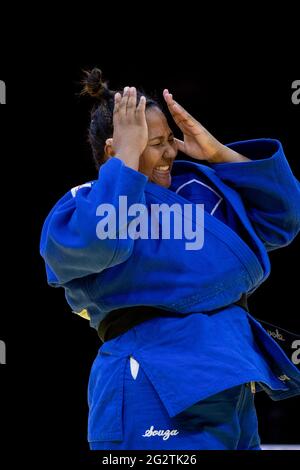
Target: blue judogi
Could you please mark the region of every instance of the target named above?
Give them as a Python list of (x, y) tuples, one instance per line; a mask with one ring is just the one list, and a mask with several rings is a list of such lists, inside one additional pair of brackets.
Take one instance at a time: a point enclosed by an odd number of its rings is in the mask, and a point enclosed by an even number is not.
[[(70, 191), (57, 203), (45, 221), (41, 241), (41, 253), (45, 260), (49, 285), (65, 287), (66, 299), (74, 312), (87, 312), (92, 327), (98, 328), (100, 321), (113, 309), (141, 305), (151, 305), (176, 312), (177, 316), (166, 318), (155, 318), (144, 322), (102, 345), (92, 367), (89, 386), (89, 442), (96, 443), (118, 440), (140, 448), (142, 440), (128, 441), (123, 415), (125, 370), (131, 356), (137, 361), (171, 419), (198, 403), (227, 390), (233, 390), (251, 381), (256, 381), (258, 390), (265, 390), (274, 401), (300, 394), (300, 374), (292, 362), (256, 320), (242, 308), (233, 304), (245, 293), (250, 294), (260, 286), (270, 273), (269, 251), (285, 246), (293, 240), (300, 228), (300, 186), (291, 171), (280, 142), (268, 138), (231, 144), (231, 148), (251, 159), (250, 162), (226, 163), (205, 165), (183, 161), (175, 161), (172, 170), (172, 186), (167, 189), (149, 182), (146, 176), (124, 165), (120, 159), (112, 158), (100, 168), (97, 180)], [(128, 204), (141, 203), (147, 206), (164, 203), (170, 204), (205, 203), (204, 219), (205, 239), (201, 251), (188, 251), (185, 247), (186, 239), (114, 239), (98, 240), (95, 230), (100, 217), (95, 214), (100, 204), (108, 203), (118, 207), (119, 195), (127, 195)], [(199, 221), (193, 220), (195, 228)]]
[[(113, 437), (110, 441), (107, 433), (101, 441), (90, 441), (91, 450), (151, 449), (170, 450), (195, 450), (199, 449), (214, 450), (260, 450), (260, 439), (258, 433), (257, 418), (254, 403), (254, 396), (249, 386), (245, 385), (237, 386), (213, 395), (194, 404), (175, 416), (171, 418), (159, 396), (140, 364), (137, 374), (131, 370), (131, 360), (126, 362), (123, 383), (123, 408), (110, 409), (116, 421), (115, 427), (120, 426), (119, 412), (124, 425), (122, 439), (117, 440)], [(103, 417), (98, 415), (98, 427)], [(110, 402), (106, 406), (111, 407)], [(190, 367), (187, 362), (186, 367)]]

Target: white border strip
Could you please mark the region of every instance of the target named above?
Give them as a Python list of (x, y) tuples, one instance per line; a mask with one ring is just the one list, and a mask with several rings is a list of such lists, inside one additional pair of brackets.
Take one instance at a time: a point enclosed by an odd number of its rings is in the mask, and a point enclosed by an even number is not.
[(278, 444), (276, 445), (261, 445), (261, 449), (264, 450), (300, 450), (300, 445), (282, 445)]

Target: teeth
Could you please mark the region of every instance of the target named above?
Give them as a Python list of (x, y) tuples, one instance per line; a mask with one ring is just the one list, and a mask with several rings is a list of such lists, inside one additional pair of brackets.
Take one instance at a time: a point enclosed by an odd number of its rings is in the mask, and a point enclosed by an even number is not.
[(169, 166), (167, 165), (165, 166), (159, 166), (154, 169), (161, 170), (168, 170), (169, 168)]

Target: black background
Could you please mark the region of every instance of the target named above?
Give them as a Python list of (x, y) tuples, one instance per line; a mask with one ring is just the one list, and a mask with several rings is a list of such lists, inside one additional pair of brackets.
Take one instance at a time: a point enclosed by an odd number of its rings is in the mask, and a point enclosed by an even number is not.
[[(8, 61), (4, 56), (0, 69), (0, 78), (7, 84), (7, 105), (0, 107), (2, 174), (2, 280), (2, 310), (0, 318), (0, 339), (7, 342), (7, 365), (0, 368), (2, 453), (12, 444), (20, 449), (24, 458), (32, 455), (34, 448), (45, 448), (45, 454), (61, 460), (65, 457), (76, 462), (77, 457), (88, 449), (86, 441), (87, 413), (86, 390), (90, 367), (100, 345), (96, 332), (89, 328), (88, 322), (74, 316), (65, 301), (63, 289), (51, 289), (46, 283), (43, 260), (39, 255), (39, 239), (43, 221), (55, 202), (72, 187), (97, 177), (85, 137), (89, 118), (90, 101), (78, 98), (81, 69), (97, 66), (102, 68), (112, 88), (142, 85), (147, 91), (161, 93), (166, 86), (178, 101), (223, 143), (266, 136), (282, 140), (288, 160), (295, 174), (300, 180), (299, 148), (300, 106), (293, 105), (291, 84), (299, 75), (282, 78), (272, 69), (264, 70), (229, 65), (221, 70), (202, 67), (200, 53), (191, 60), (169, 56), (169, 49), (130, 54), (126, 48), (106, 47), (103, 52), (100, 41), (96, 54), (88, 47), (77, 47), (77, 37), (75, 33), (59, 45), (50, 42), (39, 52), (38, 37), (17, 55), (18, 61)], [(253, 316), (276, 322), (284, 328), (299, 332), (299, 275), (297, 271), (300, 243), (298, 238), (289, 246), (271, 254), (272, 270), (270, 278), (249, 300)], [(256, 398), (262, 443), (300, 444), (299, 422), (296, 416), (299, 398), (274, 403), (261, 392)]]

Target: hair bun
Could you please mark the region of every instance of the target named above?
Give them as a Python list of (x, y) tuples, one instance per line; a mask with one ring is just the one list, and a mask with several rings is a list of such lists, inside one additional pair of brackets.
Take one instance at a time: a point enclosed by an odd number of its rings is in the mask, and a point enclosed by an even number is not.
[(108, 89), (108, 83), (103, 80), (103, 75), (101, 70), (97, 68), (93, 68), (92, 70), (88, 71), (84, 71), (85, 76), (82, 81), (83, 87), (81, 94), (85, 95), (86, 94), (90, 95), (93, 98), (102, 101), (111, 97), (113, 93)]

